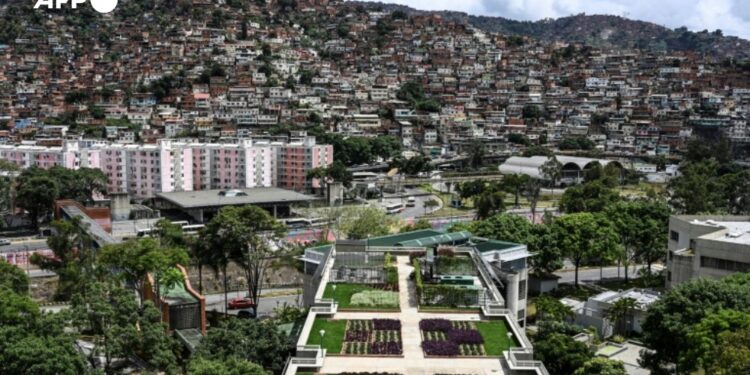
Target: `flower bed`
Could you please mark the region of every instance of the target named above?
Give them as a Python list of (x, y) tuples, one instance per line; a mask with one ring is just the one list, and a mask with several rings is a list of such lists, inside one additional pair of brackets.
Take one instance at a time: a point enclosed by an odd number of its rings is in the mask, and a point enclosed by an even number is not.
[(401, 330), (401, 323), (399, 320), (387, 319), (375, 319), (373, 320), (351, 320), (347, 322), (341, 354), (348, 355), (367, 355), (390, 356), (400, 356), (403, 352)]
[(420, 327), (423, 339), (422, 343), (422, 347), (426, 355), (431, 356), (451, 357), (460, 356), (486, 356), (486, 352), (484, 348), (484, 338), (477, 329), (475, 323), (462, 321), (451, 321), (443, 319), (428, 319), (420, 321)]

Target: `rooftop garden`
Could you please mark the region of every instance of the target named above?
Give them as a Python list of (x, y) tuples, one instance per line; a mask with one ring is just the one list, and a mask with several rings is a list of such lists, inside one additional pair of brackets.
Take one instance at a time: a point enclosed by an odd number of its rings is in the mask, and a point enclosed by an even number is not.
[(477, 309), (484, 291), (484, 287), (476, 283), (476, 268), (472, 259), (467, 256), (455, 254), (451, 251), (440, 251), (432, 263), (417, 255), (412, 257), (412, 264), (414, 268), (414, 281), (417, 293), (420, 309), (431, 310), (472, 310)]
[[(344, 268), (339, 268), (343, 274), (347, 275), (348, 280), (359, 280), (363, 282), (333, 282), (341, 278), (335, 277), (326, 286), (323, 297), (333, 299), (338, 303), (341, 310), (399, 310), (398, 273), (393, 257), (386, 253), (379, 265), (373, 268)], [(371, 280), (381, 280), (377, 283), (370, 283)]]
[[(400, 320), (386, 319), (360, 320), (334, 320), (316, 319), (307, 343), (311, 345), (320, 345), (327, 350), (329, 355), (335, 354), (351, 356), (400, 356), (403, 351), (401, 332), (401, 324)], [(324, 330), (324, 334), (320, 336), (321, 330)]]
[(505, 322), (500, 320), (494, 321), (473, 322), (463, 321), (453, 321), (442, 319), (428, 319), (420, 321), (420, 328), (423, 340), (422, 345), (425, 355), (441, 357), (501, 357), (503, 352), (518, 345), (513, 339), (508, 337), (508, 328)]

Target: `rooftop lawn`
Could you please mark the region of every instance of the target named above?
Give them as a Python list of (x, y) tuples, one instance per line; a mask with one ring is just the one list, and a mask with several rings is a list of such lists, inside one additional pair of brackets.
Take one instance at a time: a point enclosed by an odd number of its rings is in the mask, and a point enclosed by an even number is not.
[(338, 320), (316, 319), (308, 338), (307, 345), (321, 345), (320, 329), (325, 330), (325, 335), (323, 336), (322, 347), (330, 353), (340, 353), (342, 349), (346, 327), (347, 320)]
[(336, 285), (335, 297), (335, 301), (339, 304), (339, 308), (354, 308), (379, 309), (397, 309), (399, 306), (397, 301), (396, 304), (388, 304), (373, 306), (360, 306), (352, 305), (351, 300), (354, 294), (365, 291), (381, 291), (381, 289), (375, 288), (365, 284), (356, 284), (340, 283), (334, 284), (328, 283), (324, 292), (323, 298), (329, 298), (334, 299), (333, 285)]
[(509, 348), (518, 346), (515, 337), (513, 339), (509, 339), (507, 335), (508, 331), (507, 323), (503, 320), (494, 320), (492, 321), (486, 321), (476, 322), (477, 329), (484, 339), (484, 347), (487, 356), (503, 356), (503, 351), (507, 351)]

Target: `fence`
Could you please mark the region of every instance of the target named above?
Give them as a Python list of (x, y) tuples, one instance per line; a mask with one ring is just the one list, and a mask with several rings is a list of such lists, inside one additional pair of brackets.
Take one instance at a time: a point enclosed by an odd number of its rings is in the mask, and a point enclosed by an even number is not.
[(11, 264), (18, 266), (25, 266), (30, 264), (30, 259), (33, 254), (38, 254), (42, 256), (50, 257), (55, 254), (50, 250), (34, 250), (32, 251), (17, 251), (0, 253), (0, 258), (6, 261)]

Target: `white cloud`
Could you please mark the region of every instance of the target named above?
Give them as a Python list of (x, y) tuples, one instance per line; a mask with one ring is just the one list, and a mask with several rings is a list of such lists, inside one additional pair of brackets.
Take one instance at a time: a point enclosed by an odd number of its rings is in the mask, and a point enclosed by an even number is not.
[(673, 28), (685, 26), (694, 31), (722, 29), (725, 35), (734, 35), (750, 39), (750, 7), (745, 0), (661, 0), (657, 2), (653, 0), (380, 0), (388, 2), (403, 4), (419, 9), (430, 10), (456, 10), (478, 15), (498, 16), (520, 20), (536, 20), (548, 17), (561, 17), (580, 13), (625, 15), (629, 18), (651, 22)]

